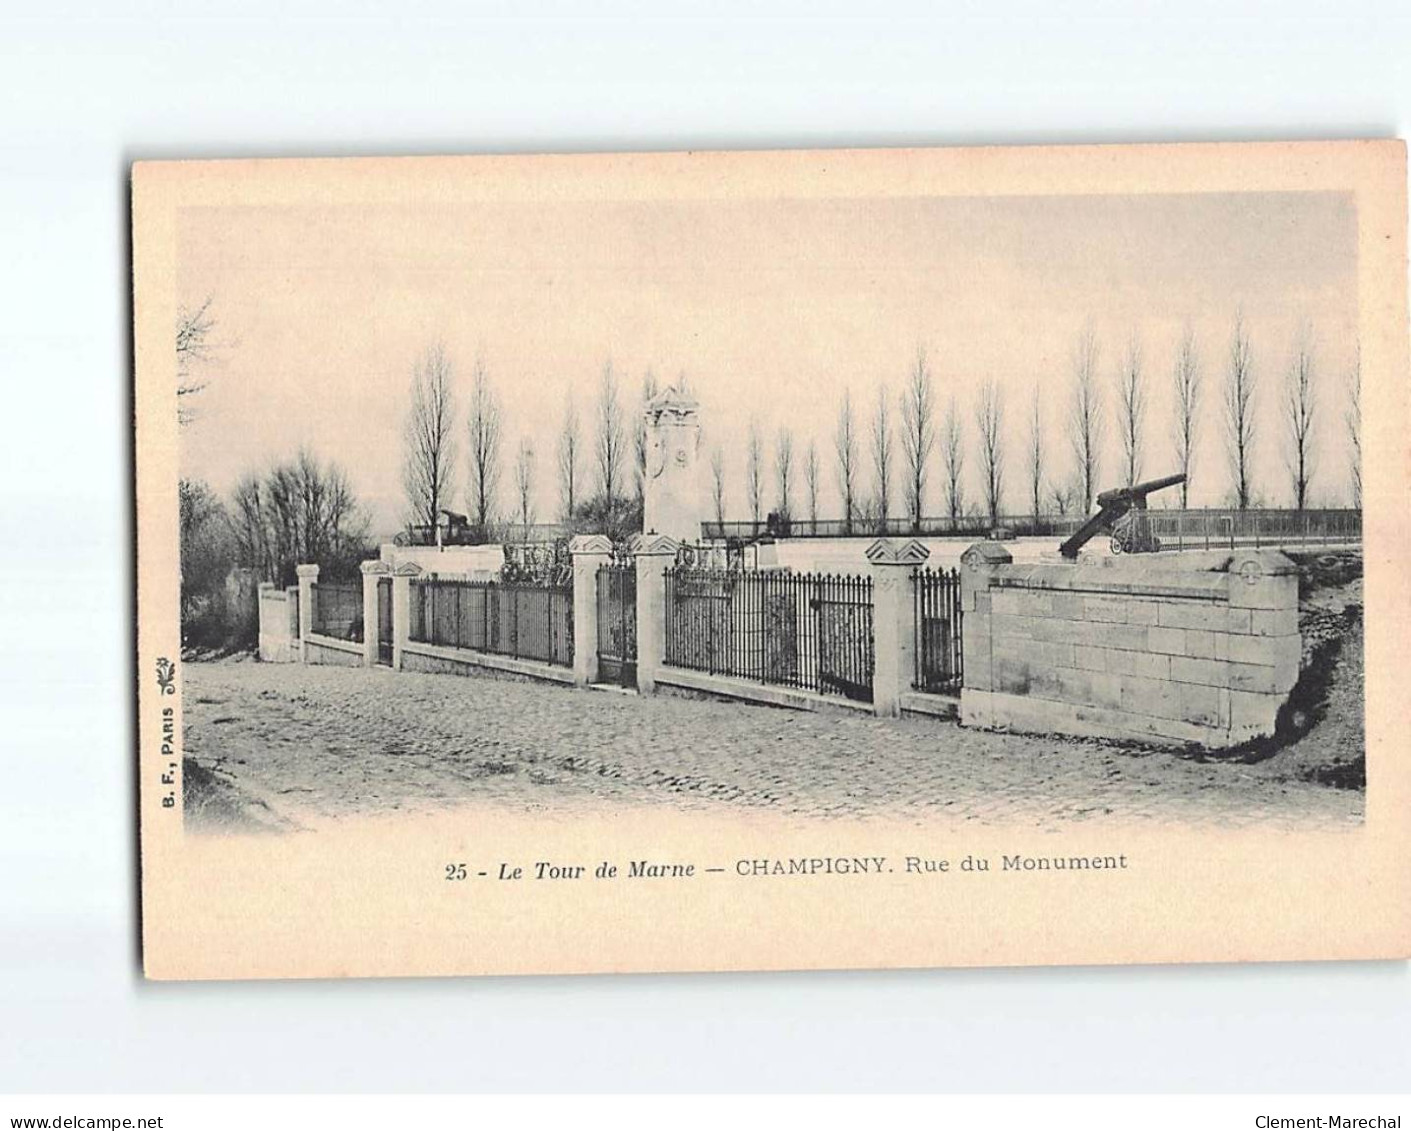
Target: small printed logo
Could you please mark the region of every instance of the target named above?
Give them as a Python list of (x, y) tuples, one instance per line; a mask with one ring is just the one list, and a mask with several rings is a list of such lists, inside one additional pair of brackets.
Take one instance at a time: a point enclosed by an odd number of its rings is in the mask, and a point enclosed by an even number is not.
[(156, 668), (157, 682), (162, 695), (171, 695), (175, 693), (175, 676), (176, 668), (174, 663), (165, 657), (159, 657), (156, 662)]

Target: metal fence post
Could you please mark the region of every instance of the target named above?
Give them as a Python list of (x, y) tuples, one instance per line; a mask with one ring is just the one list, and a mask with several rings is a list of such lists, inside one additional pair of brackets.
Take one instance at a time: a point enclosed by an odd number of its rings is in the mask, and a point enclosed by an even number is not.
[(900, 717), (902, 694), (910, 685), (915, 669), (916, 604), (912, 591), (912, 572), (929, 558), (929, 550), (919, 540), (896, 541), (880, 539), (867, 548), (866, 555), (872, 567), (873, 632), (874, 636), (873, 701), (874, 713), (881, 717)]

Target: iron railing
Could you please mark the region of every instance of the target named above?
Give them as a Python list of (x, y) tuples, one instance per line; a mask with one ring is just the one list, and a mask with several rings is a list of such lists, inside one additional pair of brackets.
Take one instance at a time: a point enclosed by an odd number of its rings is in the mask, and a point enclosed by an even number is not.
[(412, 580), (410, 587), (408, 639), (414, 642), (471, 650), (571, 667), (573, 654), (573, 592), (571, 587), (515, 584), (501, 582), (436, 578)]
[(912, 574), (915, 612), (915, 666), (913, 687), (926, 693), (959, 694), (963, 679), (961, 583), (959, 569), (917, 569)]
[(866, 576), (799, 574), (782, 571), (743, 571), (693, 570), (676, 567), (665, 570), (665, 659), (666, 665), (868, 701), (872, 698), (874, 652), (871, 578)]
[(359, 642), (363, 640), (363, 592), (361, 583), (314, 582), (312, 586), (312, 631), (316, 634)]
[(1362, 535), (1362, 511), (1353, 509), (1288, 510), (1278, 509), (1235, 509), (1171, 510), (1149, 509), (1142, 514), (1163, 550), (1220, 549), (1224, 548), (1338, 545), (1360, 542)]
[[(1239, 546), (1328, 545), (1361, 541), (1361, 511), (1357, 509), (1184, 509), (1153, 508), (1145, 512), (1166, 549), (1218, 548)], [(998, 527), (1020, 537), (1069, 537), (1089, 516), (1080, 514), (1053, 515), (1002, 515), (992, 522), (987, 515), (950, 516), (877, 520), (855, 517), (850, 523), (841, 519), (702, 522), (702, 534), (705, 539), (748, 543), (763, 538), (917, 537), (926, 538), (962, 537), (983, 538)]]

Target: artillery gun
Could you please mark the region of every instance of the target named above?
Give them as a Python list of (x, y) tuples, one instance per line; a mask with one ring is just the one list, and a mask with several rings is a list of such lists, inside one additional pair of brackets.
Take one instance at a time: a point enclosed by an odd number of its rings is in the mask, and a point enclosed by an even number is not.
[(1108, 490), (1098, 494), (1096, 501), (1100, 509), (1058, 548), (1063, 557), (1073, 559), (1091, 538), (1106, 531), (1111, 537), (1112, 553), (1146, 553), (1160, 550), (1160, 542), (1152, 533), (1146, 513), (1148, 494), (1183, 483), (1187, 476), (1177, 474), (1126, 487)]

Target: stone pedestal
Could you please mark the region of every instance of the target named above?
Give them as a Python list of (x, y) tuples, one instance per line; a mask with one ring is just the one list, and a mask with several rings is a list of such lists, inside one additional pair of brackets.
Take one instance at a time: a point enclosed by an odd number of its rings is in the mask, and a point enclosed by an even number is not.
[(927, 561), (929, 550), (917, 540), (882, 540), (873, 543), (866, 552), (872, 571), (874, 653), (873, 696), (874, 713), (880, 717), (900, 717), (902, 696), (910, 689), (915, 668), (915, 607), (912, 572)]
[(604, 535), (579, 535), (570, 540), (569, 549), (573, 564), (573, 670), (575, 683), (585, 687), (598, 679), (598, 622), (597, 571), (610, 560), (612, 544)]
[(304, 663), (308, 663), (308, 639), (312, 631), (314, 609), (313, 604), (313, 591), (321, 568), (316, 564), (300, 564), (295, 567), (299, 590), (299, 660)]
[(637, 589), (637, 685), (640, 693), (649, 694), (654, 691), (657, 673), (664, 661), (666, 607), (663, 571), (674, 563), (680, 545), (675, 539), (659, 534), (634, 535), (630, 548), (635, 560)]

